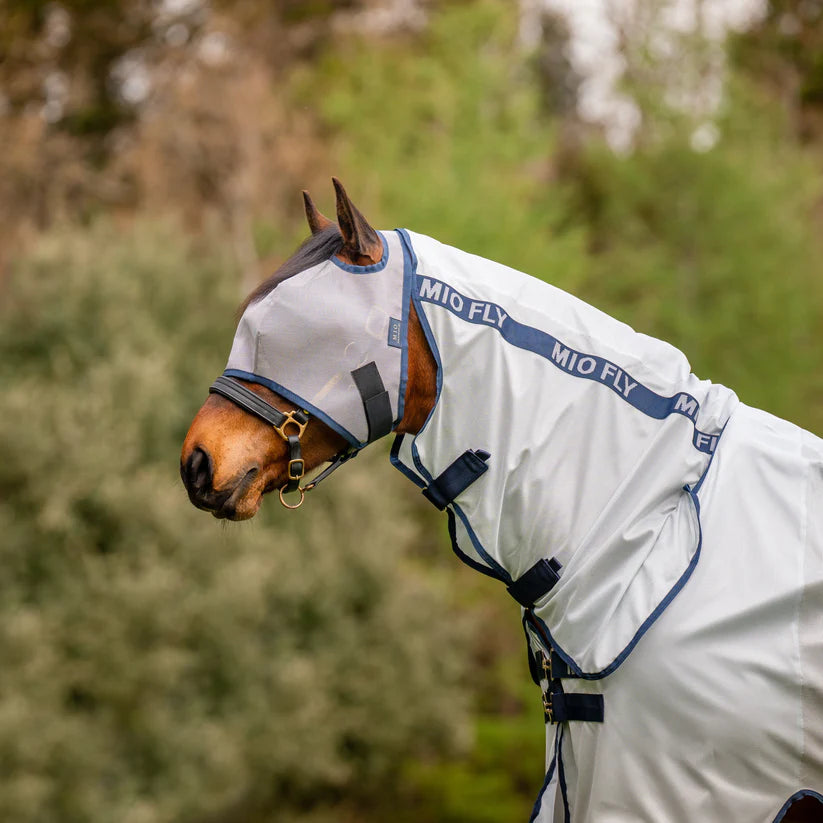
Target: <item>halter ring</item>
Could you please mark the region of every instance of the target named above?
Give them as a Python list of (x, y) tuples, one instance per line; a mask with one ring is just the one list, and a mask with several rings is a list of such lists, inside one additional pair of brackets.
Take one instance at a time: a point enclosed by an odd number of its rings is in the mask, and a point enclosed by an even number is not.
[(279, 498), (282, 505), (286, 508), (291, 510), (298, 509), (303, 504), (305, 497), (305, 490), (303, 487), (299, 487), (295, 490), (300, 492), (300, 500), (294, 506), (287, 503), (284, 497), (284, 490), (288, 487), (288, 483), (282, 486), (279, 490)]

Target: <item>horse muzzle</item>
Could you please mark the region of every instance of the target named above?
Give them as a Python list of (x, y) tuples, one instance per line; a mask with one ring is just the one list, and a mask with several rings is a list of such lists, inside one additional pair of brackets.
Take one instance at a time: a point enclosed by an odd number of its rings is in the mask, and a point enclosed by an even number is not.
[(190, 501), (199, 509), (210, 512), (218, 519), (243, 520), (253, 516), (257, 509), (256, 505), (248, 512), (248, 506), (240, 506), (258, 475), (259, 467), (253, 466), (226, 487), (221, 489), (214, 488), (214, 468), (212, 456), (204, 447), (199, 446), (194, 448), (186, 459), (181, 461), (180, 472), (182, 481), (187, 491)]

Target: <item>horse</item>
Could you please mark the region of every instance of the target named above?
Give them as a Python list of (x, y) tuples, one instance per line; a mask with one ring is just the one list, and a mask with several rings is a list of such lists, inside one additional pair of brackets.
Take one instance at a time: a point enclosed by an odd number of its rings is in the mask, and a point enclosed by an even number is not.
[[(546, 775), (530, 819), (534, 823), (622, 821), (807, 823), (823, 816), (823, 441), (801, 428), (741, 403), (731, 389), (696, 378), (679, 350), (641, 334), (545, 282), (406, 230), (375, 231), (335, 177), (337, 222), (324, 216), (303, 192), (310, 238), (244, 301), (228, 364), (190, 425), (181, 453), (181, 476), (192, 504), (220, 518), (249, 520), (270, 491), (289, 509), (368, 444), (394, 432), (391, 460), (447, 518), (453, 549), (465, 564), (502, 582), (521, 609), (531, 676), (541, 690), (547, 733)], [(309, 483), (303, 477), (328, 463)]]

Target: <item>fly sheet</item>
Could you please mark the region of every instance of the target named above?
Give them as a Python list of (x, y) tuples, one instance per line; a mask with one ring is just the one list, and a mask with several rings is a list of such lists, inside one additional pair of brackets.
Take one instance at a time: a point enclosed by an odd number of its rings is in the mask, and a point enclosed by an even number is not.
[(418, 435), (397, 437), (391, 459), (440, 508), (447, 510), (454, 550), (471, 567), (500, 580), (522, 607), (534, 678), (543, 689), (547, 716), (547, 775), (531, 819), (540, 823), (627, 823), (642, 820), (773, 823), (782, 817), (790, 798), (804, 792), (823, 799), (823, 441), (782, 420), (744, 406), (730, 389), (696, 378), (679, 350), (629, 328), (568, 294), (511, 269), (403, 230), (383, 234), (386, 256), (377, 267), (343, 267), (332, 261), (293, 277), (246, 311), (238, 330), (227, 373), (265, 383), (319, 415), (359, 448), (371, 439), (368, 413), (351, 372), (373, 364), (390, 399), (393, 423), (402, 417), (408, 303), (413, 302), (439, 369), (435, 409)]

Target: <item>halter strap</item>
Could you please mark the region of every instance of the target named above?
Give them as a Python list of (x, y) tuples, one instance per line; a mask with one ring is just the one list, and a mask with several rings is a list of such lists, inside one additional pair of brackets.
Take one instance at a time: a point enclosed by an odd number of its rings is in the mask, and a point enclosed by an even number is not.
[(222, 375), (214, 381), (208, 392), (218, 394), (230, 400), (248, 412), (272, 425), (284, 439), (288, 440), (289, 435), (284, 432), (285, 426), (289, 423), (294, 423), (298, 428), (297, 437), (301, 436), (309, 420), (309, 415), (306, 411), (297, 409), (286, 413), (282, 412), (262, 398), (247, 388), (234, 378)]
[[(301, 489), (299, 484), (304, 474), (305, 464), (302, 454), (300, 439), (310, 419), (309, 412), (299, 409), (283, 412), (233, 378), (225, 375), (220, 375), (211, 386), (209, 392), (223, 396), (247, 412), (270, 424), (275, 430), (288, 444), (288, 466), (287, 471), (288, 481), (280, 490), (280, 501), (286, 508), (298, 508), (303, 502), (304, 492), (314, 488), (342, 464), (357, 454), (358, 450), (348, 447), (334, 457), (331, 465), (310, 483)], [(300, 501), (292, 507), (284, 501), (282, 494), (300, 490), (301, 494)]]

